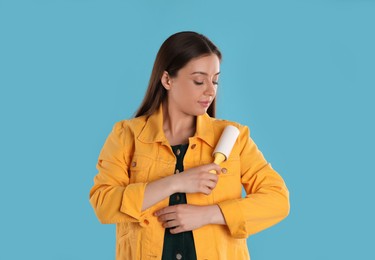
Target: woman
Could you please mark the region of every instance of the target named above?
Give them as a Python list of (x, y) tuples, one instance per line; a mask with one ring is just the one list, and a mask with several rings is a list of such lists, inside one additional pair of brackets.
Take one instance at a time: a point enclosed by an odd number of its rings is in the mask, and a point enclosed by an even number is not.
[[(101, 223), (116, 223), (116, 259), (164, 259), (220, 259), (250, 259), (246, 242), (247, 237), (277, 223), (289, 214), (289, 204), (288, 191), (283, 180), (270, 166), (249, 136), (249, 129), (237, 123), (215, 119), (215, 99), (220, 71), (221, 54), (217, 47), (203, 35), (193, 32), (180, 32), (171, 36), (162, 44), (155, 61), (146, 95), (134, 118), (116, 123), (105, 143), (99, 156), (97, 167), (98, 173), (90, 193), (90, 201)], [(213, 163), (212, 153), (223, 130), (228, 125), (234, 125), (241, 131), (228, 160), (219, 166)], [(247, 193), (247, 197), (241, 198), (242, 185)], [(210, 173), (213, 169), (217, 174)]]

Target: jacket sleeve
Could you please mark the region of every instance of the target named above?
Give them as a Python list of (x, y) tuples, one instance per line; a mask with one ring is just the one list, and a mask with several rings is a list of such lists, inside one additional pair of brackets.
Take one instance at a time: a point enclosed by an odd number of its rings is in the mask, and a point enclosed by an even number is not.
[(90, 202), (100, 222), (104, 224), (124, 222), (140, 222), (145, 213), (141, 211), (146, 183), (129, 183), (129, 162), (130, 158), (125, 149), (131, 137), (124, 127), (124, 121), (115, 124), (112, 131), (109, 135), (100, 153), (97, 164), (98, 173), (94, 179), (94, 184), (90, 192)]
[(250, 136), (248, 127), (241, 126), (240, 135), (238, 139), (241, 146), (240, 158), (241, 170), (241, 180), (247, 195), (243, 198), (224, 201), (218, 204), (223, 214), (230, 232), (233, 237), (240, 238), (245, 238), (269, 227), (277, 223), (286, 217), (289, 213), (290, 206), (289, 203), (289, 192), (282, 178), (271, 166), (265, 159)]

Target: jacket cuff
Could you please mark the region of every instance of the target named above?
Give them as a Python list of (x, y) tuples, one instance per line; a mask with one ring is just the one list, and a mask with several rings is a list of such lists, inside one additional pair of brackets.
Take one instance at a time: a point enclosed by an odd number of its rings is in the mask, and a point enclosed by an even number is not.
[(135, 219), (136, 221), (140, 222), (142, 218), (143, 213), (142, 210), (142, 204), (143, 204), (145, 188), (147, 184), (145, 183), (134, 183), (126, 186), (125, 190), (123, 194), (123, 197), (121, 206), (120, 211)]
[(235, 238), (247, 238), (248, 236), (246, 229), (245, 221), (243, 212), (242, 211), (240, 204), (240, 200), (228, 200), (217, 203), (220, 208), (225, 219), (227, 225), (229, 229), (231, 235)]

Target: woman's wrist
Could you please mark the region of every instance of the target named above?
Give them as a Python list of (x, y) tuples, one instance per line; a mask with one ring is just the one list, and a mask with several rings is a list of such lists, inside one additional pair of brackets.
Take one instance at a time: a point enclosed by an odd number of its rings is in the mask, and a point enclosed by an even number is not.
[(180, 184), (179, 180), (179, 176), (177, 174), (173, 174), (175, 175), (172, 175), (165, 178), (168, 178), (168, 184), (169, 182), (168, 186), (171, 190), (171, 195), (175, 193), (181, 192)]
[(207, 206), (208, 211), (207, 212), (208, 216), (207, 218), (209, 221), (208, 225), (209, 224), (213, 224), (226, 225), (226, 222), (224, 217), (219, 206), (215, 204), (213, 205), (211, 205)]

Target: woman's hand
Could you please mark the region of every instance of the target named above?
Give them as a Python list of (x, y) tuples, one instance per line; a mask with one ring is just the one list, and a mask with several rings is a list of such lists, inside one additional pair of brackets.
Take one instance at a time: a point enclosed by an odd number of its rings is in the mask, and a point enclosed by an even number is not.
[(217, 205), (200, 206), (185, 204), (178, 204), (180, 205), (169, 206), (155, 212), (154, 214), (162, 224), (164, 228), (171, 228), (170, 231), (173, 234), (188, 231), (194, 230), (208, 224), (225, 224), (225, 221), (220, 209)]
[(221, 170), (220, 166), (213, 163), (208, 164), (192, 168), (181, 173), (173, 175), (174, 181), (175, 192), (186, 193), (202, 193), (207, 195), (211, 193), (216, 186), (218, 179), (218, 175), (209, 172), (212, 170), (214, 170), (219, 174)]

